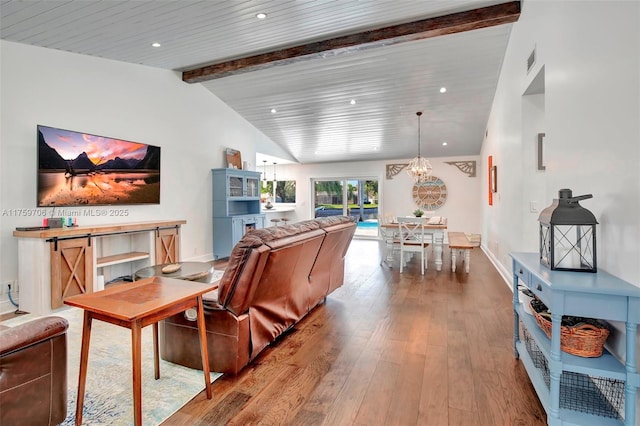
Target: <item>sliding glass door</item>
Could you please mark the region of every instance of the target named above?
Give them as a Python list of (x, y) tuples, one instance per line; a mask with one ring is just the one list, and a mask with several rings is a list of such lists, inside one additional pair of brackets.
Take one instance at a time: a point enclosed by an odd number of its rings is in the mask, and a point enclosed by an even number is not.
[(339, 215), (348, 215), (354, 217), (358, 223), (357, 236), (378, 237), (378, 203), (379, 199), (377, 179), (357, 178), (341, 178), (332, 180), (318, 179), (313, 179), (314, 193), (314, 203), (315, 217), (319, 217)]
[(342, 215), (347, 215), (346, 209), (344, 189), (344, 182), (339, 180), (314, 180), (314, 201), (315, 217), (320, 217)]

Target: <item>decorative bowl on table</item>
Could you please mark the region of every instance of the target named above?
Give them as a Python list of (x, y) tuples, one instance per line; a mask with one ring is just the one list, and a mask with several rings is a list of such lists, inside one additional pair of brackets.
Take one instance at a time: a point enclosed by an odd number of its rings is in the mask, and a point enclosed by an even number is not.
[(176, 272), (181, 269), (182, 265), (179, 263), (172, 263), (174, 264), (169, 264), (161, 268), (162, 273), (166, 274), (170, 274)]

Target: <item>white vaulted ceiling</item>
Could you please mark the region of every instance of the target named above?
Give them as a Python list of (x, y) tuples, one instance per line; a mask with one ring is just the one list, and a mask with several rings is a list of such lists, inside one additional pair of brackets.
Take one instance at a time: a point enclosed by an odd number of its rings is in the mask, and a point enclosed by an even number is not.
[[(368, 48), (355, 48), (340, 54), (326, 53), (307, 59), (192, 84), (202, 84), (301, 163), (337, 161), (384, 160), (414, 157), (417, 150), (417, 111), (422, 111), (422, 155), (430, 156), (478, 155), (512, 24), (508, 23), (459, 33)], [(503, 3), (499, 1), (274, 0), (270, 1), (4, 1), (0, 3), (0, 36), (6, 40), (179, 71), (380, 28)], [(267, 13), (267, 19), (259, 20), (254, 16), (259, 12)], [(162, 47), (152, 48), (152, 42), (159, 42)], [(440, 87), (447, 87), (446, 93), (440, 93)]]

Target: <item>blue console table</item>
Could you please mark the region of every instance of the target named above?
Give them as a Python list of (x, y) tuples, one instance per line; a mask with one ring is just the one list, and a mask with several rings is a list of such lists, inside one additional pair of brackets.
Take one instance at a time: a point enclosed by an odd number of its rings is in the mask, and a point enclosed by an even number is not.
[[(603, 271), (596, 273), (553, 271), (540, 264), (538, 253), (511, 253), (513, 264), (514, 349), (516, 358), (520, 358), (547, 414), (547, 425), (621, 425), (632, 426), (640, 424), (640, 420), (636, 420), (636, 397), (640, 383), (640, 376), (636, 366), (637, 330), (640, 320), (640, 288)], [(624, 364), (605, 349), (601, 357), (588, 358), (571, 355), (560, 350), (561, 319), (564, 314), (626, 323), (626, 360)], [(538, 326), (533, 316), (525, 311), (519, 301), (518, 284), (527, 288), (543, 301), (552, 314), (552, 339), (548, 338)]]

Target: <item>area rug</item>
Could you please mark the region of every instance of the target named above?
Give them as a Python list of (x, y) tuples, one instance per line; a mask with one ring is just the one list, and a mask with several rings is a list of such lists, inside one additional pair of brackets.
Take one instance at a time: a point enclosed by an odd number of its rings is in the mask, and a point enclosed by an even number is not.
[[(83, 414), (83, 425), (129, 425), (133, 423), (133, 409), (131, 355), (131, 330), (94, 319), (92, 326), (89, 357)], [(160, 360), (160, 379), (154, 380), (152, 326), (142, 329), (142, 421), (144, 425), (159, 425), (204, 389), (203, 372)], [(83, 309), (69, 308), (52, 314), (63, 317), (69, 321), (69, 328), (67, 332), (68, 400), (67, 417), (62, 425), (75, 425), (75, 419), (83, 313)], [(35, 316), (28, 314), (3, 322), (3, 325), (14, 326), (35, 318)], [(211, 373), (211, 382), (220, 377), (221, 373)]]

